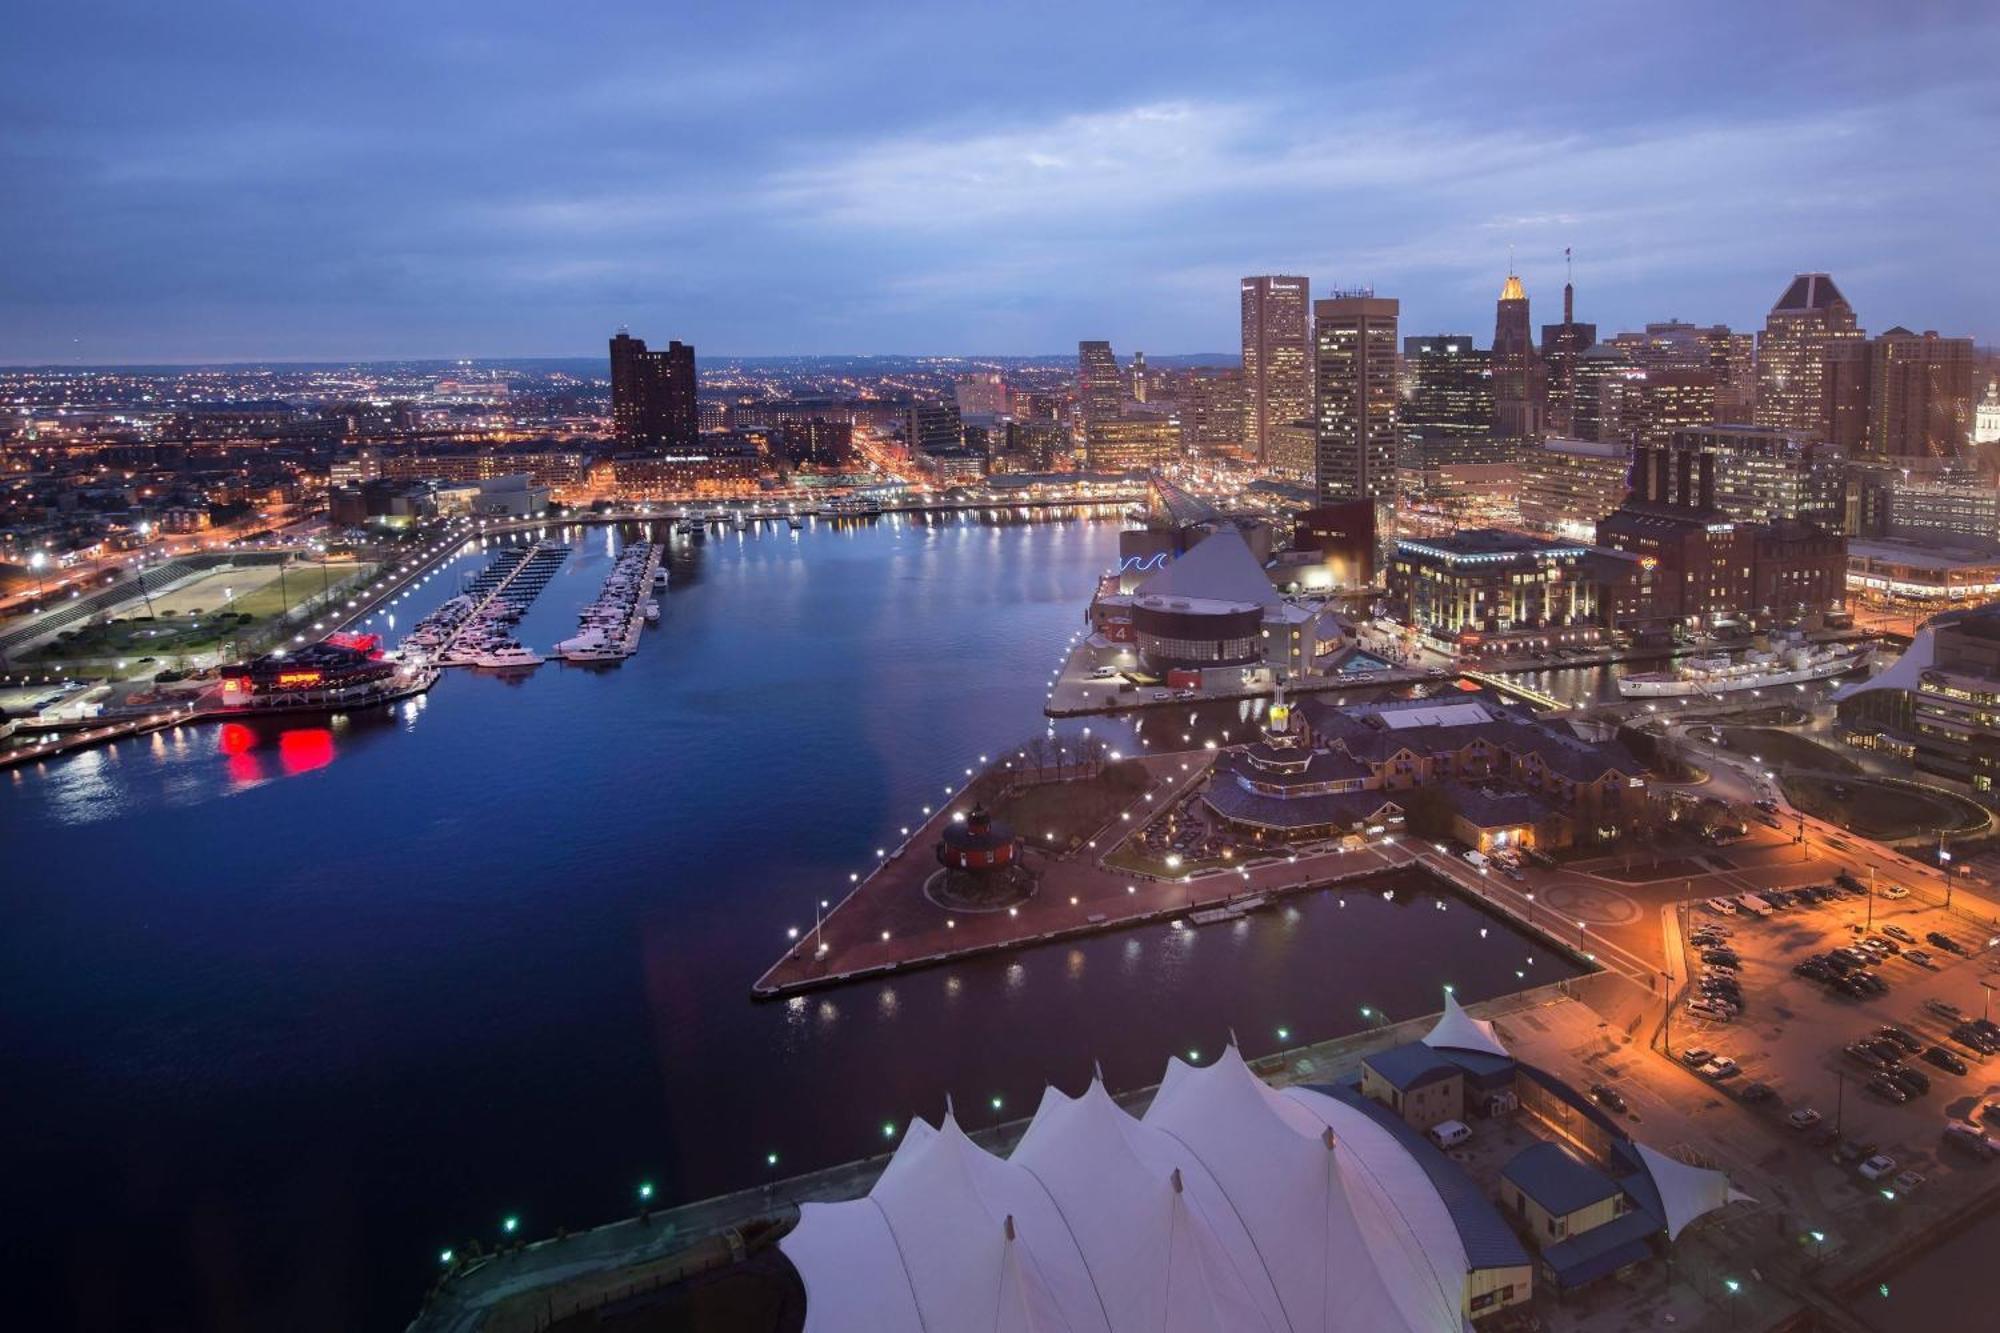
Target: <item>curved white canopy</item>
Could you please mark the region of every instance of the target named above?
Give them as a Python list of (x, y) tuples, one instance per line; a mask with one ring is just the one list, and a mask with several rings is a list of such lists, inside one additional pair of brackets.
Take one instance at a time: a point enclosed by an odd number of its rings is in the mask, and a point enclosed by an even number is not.
[(898, 1333), (987, 1333), (997, 1329), (1190, 1333), (1334, 1333), (1460, 1333), (1465, 1257), (1441, 1200), (1401, 1143), (1349, 1107), (1301, 1089), (1280, 1095), (1255, 1077), (1232, 1046), (1210, 1067), (1173, 1062), (1144, 1119), (1123, 1112), (1096, 1081), (1076, 1099), (1050, 1089), (1011, 1159), (997, 1159), (969, 1141), (949, 1114), (939, 1130), (915, 1121), (869, 1197), (842, 1204), (802, 1206), (800, 1224), (780, 1244), (806, 1284), (806, 1333), (867, 1329)]
[(1443, 1012), (1438, 1022), (1422, 1040), (1423, 1044), (1435, 1049), (1458, 1049), (1479, 1051), (1505, 1057), (1510, 1054), (1498, 1039), (1492, 1022), (1473, 1018), (1460, 1006), (1452, 992), (1446, 991)]
[(1726, 1175), (1720, 1171), (1690, 1166), (1634, 1140), (1633, 1144), (1660, 1195), (1665, 1214), (1669, 1241), (1675, 1239), (1686, 1226), (1704, 1214), (1734, 1201), (1754, 1201), (1732, 1188)]

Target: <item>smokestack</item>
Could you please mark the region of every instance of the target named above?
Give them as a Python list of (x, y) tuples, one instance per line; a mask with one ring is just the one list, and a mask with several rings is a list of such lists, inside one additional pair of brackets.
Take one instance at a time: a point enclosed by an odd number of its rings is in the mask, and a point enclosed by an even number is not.
[(1700, 456), (1699, 465), (1699, 506), (1704, 513), (1712, 513), (1716, 507), (1715, 469), (1716, 459), (1713, 453), (1704, 451)]
[(1671, 471), (1672, 461), (1668, 450), (1661, 446), (1652, 450), (1654, 466), (1653, 498), (1655, 502), (1663, 505), (1671, 502)]
[(1678, 481), (1678, 500), (1682, 506), (1691, 510), (1695, 508), (1695, 491), (1693, 483), (1693, 473), (1694, 457), (1690, 451), (1682, 450), (1678, 453), (1677, 465)]
[(1641, 444), (1634, 449), (1631, 473), (1631, 488), (1633, 502), (1646, 503), (1652, 500), (1652, 484), (1650, 448)]

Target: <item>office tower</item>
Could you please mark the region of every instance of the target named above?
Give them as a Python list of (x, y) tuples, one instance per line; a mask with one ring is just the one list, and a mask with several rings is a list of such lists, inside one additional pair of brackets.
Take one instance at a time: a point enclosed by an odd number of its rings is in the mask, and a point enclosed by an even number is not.
[(1392, 500), (1396, 484), (1397, 428), (1397, 343), (1398, 301), (1362, 290), (1315, 301), (1316, 468), (1318, 497), (1322, 502), (1353, 499)]
[(1131, 399), (1139, 403), (1147, 403), (1149, 389), (1144, 351), (1135, 352), (1129, 367), (1129, 385), (1128, 394)]
[(1714, 375), (1705, 367), (1634, 368), (1622, 377), (1611, 380), (1600, 394), (1599, 438), (1642, 444), (1666, 443), (1681, 429), (1714, 422), (1716, 393)]
[(1276, 426), (1309, 419), (1312, 408), (1312, 373), (1309, 322), (1309, 279), (1296, 276), (1256, 276), (1242, 279), (1240, 284), (1245, 413), (1242, 441), (1245, 449), (1260, 460), (1268, 460), (1271, 430)]
[(1193, 373), (1183, 382), (1179, 395), (1180, 413), (1185, 453), (1189, 455), (1213, 456), (1238, 453), (1243, 447), (1243, 431), (1246, 419), (1244, 377), (1236, 370), (1204, 370)]
[(1756, 424), (1802, 433), (1821, 440), (1832, 439), (1831, 411), (1826, 394), (1826, 362), (1843, 341), (1859, 341), (1864, 335), (1857, 325), (1855, 313), (1827, 273), (1799, 273), (1770, 312), (1757, 344), (1758, 392), (1754, 415)]
[[(1541, 354), (1546, 370), (1546, 411), (1544, 425), (1555, 436), (1572, 436), (1575, 428), (1576, 373), (1579, 357), (1597, 342), (1596, 325), (1575, 321), (1573, 282), (1566, 279), (1563, 291), (1563, 322), (1543, 326)], [(1565, 248), (1566, 265), (1571, 256)]]
[(1109, 341), (1079, 341), (1077, 396), (1081, 419), (1086, 428), (1094, 422), (1113, 420), (1119, 416), (1124, 395), (1120, 372)]
[(693, 347), (673, 340), (664, 351), (649, 351), (645, 342), (621, 331), (609, 341), (614, 434), (621, 446), (679, 452), (697, 448), (699, 437), (696, 370)]
[(1577, 359), (1571, 409), (1571, 432), (1574, 438), (1586, 441), (1615, 441), (1629, 444), (1629, 438), (1618, 434), (1620, 399), (1624, 380), (1638, 371), (1633, 359), (1626, 350), (1611, 343), (1599, 343), (1585, 350)]
[(1527, 450), (1520, 466), (1515, 498), (1522, 527), (1534, 533), (1588, 542), (1593, 540), (1597, 521), (1617, 509), (1627, 494), (1631, 460), (1629, 447), (1623, 442), (1553, 438)]
[(1419, 335), (1403, 339), (1403, 367), (1406, 389), (1398, 418), (1405, 439), (1431, 435), (1454, 436), (1483, 435), (1491, 432), (1495, 409), (1489, 355), (1475, 347), (1470, 335)]
[(905, 441), (913, 456), (961, 449), (964, 443), (962, 420), (956, 401), (918, 401), (911, 404), (906, 414)]
[(1094, 422), (1089, 425), (1086, 438), (1086, 467), (1091, 472), (1113, 472), (1159, 468), (1175, 461), (1182, 451), (1182, 427), (1173, 417), (1136, 417)]
[(1495, 331), (1491, 355), (1496, 430), (1503, 435), (1519, 437), (1539, 436), (1545, 390), (1544, 369), (1532, 340), (1529, 299), (1518, 277), (1510, 271), (1497, 304)]
[(1953, 463), (1967, 450), (1974, 420), (1975, 350), (1971, 338), (1942, 338), (1933, 330), (1919, 335), (1899, 325), (1869, 342), (1867, 452), (1886, 458), (1920, 458)]
[[(1738, 522), (1768, 523), (1784, 520), (1805, 520), (1836, 528), (1841, 526), (1845, 495), (1845, 471), (1839, 453), (1829, 445), (1781, 430), (1744, 425), (1707, 424), (1678, 430), (1662, 447), (1674, 457), (1673, 468), (1682, 468), (1678, 458), (1685, 454), (1696, 455), (1695, 473), (1712, 477), (1711, 502), (1725, 517)], [(1712, 456), (1712, 462), (1700, 462), (1703, 455)]]

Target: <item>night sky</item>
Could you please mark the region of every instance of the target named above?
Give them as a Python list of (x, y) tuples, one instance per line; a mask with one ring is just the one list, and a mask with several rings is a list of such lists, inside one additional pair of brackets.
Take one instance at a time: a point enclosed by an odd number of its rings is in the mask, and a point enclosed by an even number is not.
[(1108, 336), (1121, 354), (1235, 350), (1237, 277), (1274, 270), (1402, 298), (1404, 332), (1490, 332), (1511, 246), (1540, 322), (1558, 318), (1564, 245), (1575, 247), (1581, 314), (1607, 333), (1669, 316), (1754, 328), (1796, 269), (1831, 270), (1871, 331), (1899, 323), (2000, 343), (2000, 5), (1848, 3), (1528, 5), (1511, 18), (1497, 5), (957, 5), (592, 3), (79, 3), (14, 5), (0, 37), (0, 363), (591, 355), (617, 325), (717, 354), (1054, 352)]

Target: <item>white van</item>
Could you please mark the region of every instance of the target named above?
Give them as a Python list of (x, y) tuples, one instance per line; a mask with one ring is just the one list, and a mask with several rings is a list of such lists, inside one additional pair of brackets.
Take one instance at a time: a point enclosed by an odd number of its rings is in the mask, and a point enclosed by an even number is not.
[(1465, 1143), (1472, 1137), (1472, 1131), (1469, 1126), (1459, 1120), (1447, 1120), (1430, 1128), (1428, 1134), (1432, 1141), (1441, 1149), (1449, 1150)]
[(1737, 896), (1735, 901), (1740, 908), (1761, 918), (1773, 916), (1775, 910), (1765, 901), (1753, 893), (1745, 893)]
[(1489, 858), (1483, 853), (1477, 850), (1468, 850), (1461, 855), (1463, 860), (1483, 872), (1488, 868)]

